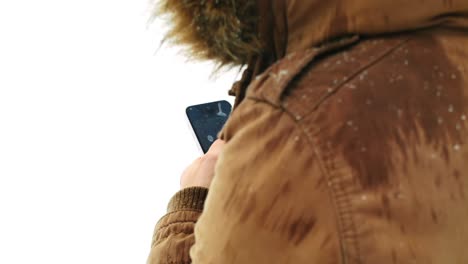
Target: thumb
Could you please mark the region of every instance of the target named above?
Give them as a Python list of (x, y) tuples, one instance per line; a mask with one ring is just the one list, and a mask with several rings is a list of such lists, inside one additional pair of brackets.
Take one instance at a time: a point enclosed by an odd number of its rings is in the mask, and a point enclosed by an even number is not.
[(215, 155), (219, 155), (223, 148), (224, 148), (225, 143), (226, 142), (218, 138), (212, 145), (207, 153), (208, 154)]

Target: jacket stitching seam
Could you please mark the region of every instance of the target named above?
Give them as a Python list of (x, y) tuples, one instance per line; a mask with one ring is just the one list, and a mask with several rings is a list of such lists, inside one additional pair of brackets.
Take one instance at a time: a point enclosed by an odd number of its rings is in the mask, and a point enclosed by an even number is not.
[[(340, 175), (331, 170), (326, 169), (331, 167), (332, 161), (324, 159), (322, 155), (328, 155), (333, 154), (326, 151), (325, 154), (316, 153), (319, 159), (318, 163), (321, 165), (323, 172), (327, 179), (328, 183), (328, 188), (331, 200), (334, 204), (335, 211), (337, 218), (337, 226), (341, 242), (340, 242), (344, 264), (350, 261), (347, 252), (347, 244), (354, 247), (356, 251), (358, 263), (361, 263), (361, 254), (359, 244), (356, 240), (356, 227), (354, 219), (352, 216), (352, 207), (351, 209), (349, 194), (346, 192), (338, 196), (339, 191), (337, 188), (336, 180), (331, 177), (336, 174), (335, 178), (339, 181)], [(364, 71), (378, 64), (394, 52), (408, 43), (411, 39), (407, 38), (385, 52), (379, 57), (364, 66), (351, 75), (346, 81), (337, 86), (332, 94), (328, 94), (321, 98), (308, 113), (303, 116), (305, 117), (316, 111), (320, 106), (324, 102), (343, 87), (345, 85), (356, 78), (360, 74)], [(346, 226), (351, 234), (343, 234), (344, 228)], [(312, 142), (312, 143), (317, 142), (316, 138), (310, 137)], [(344, 225), (347, 222), (349, 226)]]
[[(347, 80), (339, 84), (332, 89), (334, 89), (332, 93), (328, 93), (320, 98), (315, 104), (310, 111), (304, 114), (301, 119), (305, 118), (309, 115), (317, 110), (320, 106), (323, 103), (329, 98), (338, 92), (342, 88), (347, 84), (352, 81), (364, 71), (369, 69), (378, 64), (386, 58), (396, 50), (407, 44), (412, 38), (406, 38), (396, 45), (394, 47), (390, 48), (379, 57), (359, 69), (348, 77)], [(265, 98), (253, 95), (249, 95), (244, 98), (246, 99), (250, 99), (258, 102), (262, 102), (266, 103), (274, 108), (281, 109), (290, 116), (296, 121), (301, 121), (296, 119), (294, 113), (290, 112), (288, 109), (284, 108), (282, 104), (280, 105), (276, 104)], [(309, 62), (301, 71), (305, 70), (310, 64)], [(291, 82), (285, 85), (288, 86)], [(314, 57), (312, 60), (316, 58)]]
[[(275, 109), (281, 110), (284, 114), (288, 115), (291, 119), (291, 120), (297, 124), (301, 124), (300, 123), (301, 120), (296, 119), (294, 115), (289, 111), (282, 106), (283, 105), (278, 105), (264, 98), (261, 98), (253, 96), (248, 96), (244, 99), (248, 99), (256, 102), (263, 103), (270, 106)], [(303, 130), (301, 129), (300, 129), (301, 131)]]
[[(300, 119), (296, 119), (294, 114), (283, 107), (272, 103), (264, 99), (260, 100), (254, 97), (249, 97), (252, 99), (258, 101), (263, 101), (276, 108), (280, 108), (286, 113), (300, 126), (303, 133), (309, 141), (309, 144), (312, 149), (323, 174), (328, 184), (327, 190), (328, 190), (330, 200), (333, 204), (336, 218), (338, 235), (340, 239), (340, 249), (343, 263), (348, 263), (349, 260), (347, 245), (354, 246), (359, 264), (361, 261), (361, 254), (359, 244), (356, 240), (356, 228), (354, 219), (350, 217), (352, 210), (351, 206), (349, 203), (349, 194), (338, 195), (337, 185), (332, 178), (334, 172), (328, 169), (332, 163), (331, 159), (328, 163), (318, 151), (315, 143), (317, 140), (313, 137), (308, 135), (301, 121), (319, 108), (321, 104), (347, 84), (352, 81), (364, 71), (376, 65), (386, 58), (396, 50), (400, 48), (409, 42), (411, 38), (406, 38), (396, 45), (390, 48), (377, 58), (359, 69), (348, 77), (346, 81), (340, 84), (334, 88), (334, 92), (326, 95), (319, 99), (317, 103), (313, 106), (312, 110), (308, 112)], [(350, 236), (343, 233), (346, 225), (345, 223), (349, 223)], [(339, 174), (335, 178), (340, 179)], [(329, 153), (324, 154), (328, 155)]]
[[(256, 102), (262, 103), (276, 109), (280, 110), (290, 118), (294, 125), (293, 126), (305, 137), (308, 142), (308, 144), (312, 151), (314, 157), (322, 173), (321, 177), (324, 177), (329, 183), (329, 173), (326, 168), (328, 167), (322, 163), (324, 162), (316, 147), (314, 147), (318, 144), (314, 144), (314, 137), (309, 136), (303, 124), (302, 119), (300, 120), (296, 119), (293, 114), (286, 110), (283, 106), (277, 105), (263, 98), (259, 98), (252, 96), (248, 96), (244, 99), (252, 100)], [(340, 232), (341, 230), (340, 224), (341, 220), (340, 218), (342, 217), (339, 212), (336, 200), (336, 196), (329, 186), (326, 187), (328, 196), (334, 208), (333, 210), (336, 217), (337, 231), (340, 245), (340, 249), (339, 249), (343, 263), (347, 263), (344, 250), (342, 247), (343, 234)]]
[(336, 218), (335, 220), (336, 224), (336, 230), (338, 234), (339, 242), (340, 246), (339, 250), (343, 263), (347, 263), (346, 256), (346, 251), (343, 247), (343, 235), (341, 231), (342, 229), (341, 225), (340, 212), (337, 205), (336, 196), (329, 184), (330, 182), (330, 173), (327, 169), (327, 165), (318, 151), (315, 142), (315, 138), (311, 136), (307, 133), (306, 128), (301, 121), (297, 121), (300, 125), (302, 131), (305, 135), (308, 142), (317, 160), (317, 163), (321, 171), (323, 176), (327, 182), (327, 188), (328, 197), (332, 203), (333, 207), (334, 214)]
[[(356, 240), (356, 227), (354, 219), (352, 216), (352, 210), (348, 193), (338, 195), (337, 185), (332, 176), (336, 174), (336, 179), (341, 179), (340, 175), (329, 169), (332, 162), (324, 159), (323, 155), (328, 155), (331, 153), (320, 154), (316, 146), (315, 142), (317, 142), (316, 138), (309, 135), (306, 130), (301, 121), (319, 108), (325, 101), (336, 93), (348, 83), (352, 81), (364, 71), (371, 68), (386, 59), (391, 54), (408, 43), (412, 38), (406, 38), (384, 52), (379, 57), (365, 65), (350, 75), (346, 80), (335, 87), (333, 92), (322, 97), (317, 101), (310, 111), (305, 114), (300, 120), (296, 119), (294, 114), (283, 107), (283, 105), (278, 105), (270, 101), (265, 98), (261, 98), (254, 95), (245, 96), (246, 98), (254, 101), (263, 103), (277, 109), (280, 109), (287, 114), (306, 137), (313, 152), (319, 166), (328, 184), (327, 188), (330, 200), (333, 204), (336, 218), (338, 235), (340, 239), (340, 249), (343, 263), (349, 263), (349, 258), (346, 245), (353, 246), (356, 251), (358, 263), (361, 263), (361, 254), (359, 245)], [(345, 223), (350, 223), (348, 228), (352, 234), (343, 234)], [(307, 68), (306, 66), (303, 70)]]
[(308, 112), (303, 116), (305, 117), (318, 109), (327, 99), (331, 97), (344, 87), (345, 85), (354, 80), (362, 73), (367, 70), (377, 65), (385, 59), (391, 54), (408, 43), (412, 38), (406, 38), (396, 45), (390, 48), (381, 55), (381, 56), (370, 62), (353, 73), (343, 82), (334, 87), (332, 93), (328, 93), (318, 100), (309, 112)]

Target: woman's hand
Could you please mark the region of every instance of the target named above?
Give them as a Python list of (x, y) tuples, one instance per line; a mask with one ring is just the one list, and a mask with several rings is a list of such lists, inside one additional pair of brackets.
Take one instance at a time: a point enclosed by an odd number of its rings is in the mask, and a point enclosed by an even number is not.
[(214, 175), (214, 169), (219, 156), (224, 146), (225, 142), (221, 140), (216, 140), (212, 145), (208, 152), (204, 155), (194, 161), (191, 165), (186, 168), (181, 177), (180, 184), (181, 189), (192, 187), (202, 187), (209, 188)]

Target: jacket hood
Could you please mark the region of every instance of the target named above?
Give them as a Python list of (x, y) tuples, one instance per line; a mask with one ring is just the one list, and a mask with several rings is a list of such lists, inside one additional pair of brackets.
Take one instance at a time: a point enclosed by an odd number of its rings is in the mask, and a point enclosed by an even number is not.
[(468, 0), (384, 0), (380, 1), (370, 0), (181, 0), (160, 0), (155, 15), (167, 15), (170, 28), (165, 39), (174, 44), (183, 46), (192, 59), (211, 60), (223, 65), (246, 65), (253, 57), (266, 56), (272, 57), (276, 60), (288, 53), (313, 47), (330, 40), (349, 35), (360, 35), (365, 36), (405, 31), (443, 25), (468, 29)]

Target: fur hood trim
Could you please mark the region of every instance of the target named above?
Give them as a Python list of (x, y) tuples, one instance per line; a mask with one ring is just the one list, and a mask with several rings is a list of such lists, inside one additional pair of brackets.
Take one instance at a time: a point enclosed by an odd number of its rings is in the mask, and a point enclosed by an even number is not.
[(160, 0), (155, 12), (154, 16), (165, 16), (168, 20), (169, 30), (166, 35), (164, 40), (176, 45), (181, 46), (189, 58), (197, 60), (208, 60), (215, 61), (220, 66), (224, 66), (228, 65), (232, 66), (243, 65), (247, 63), (251, 57), (261, 53), (262, 47), (257, 32), (258, 17), (257, 8), (257, 0)]

